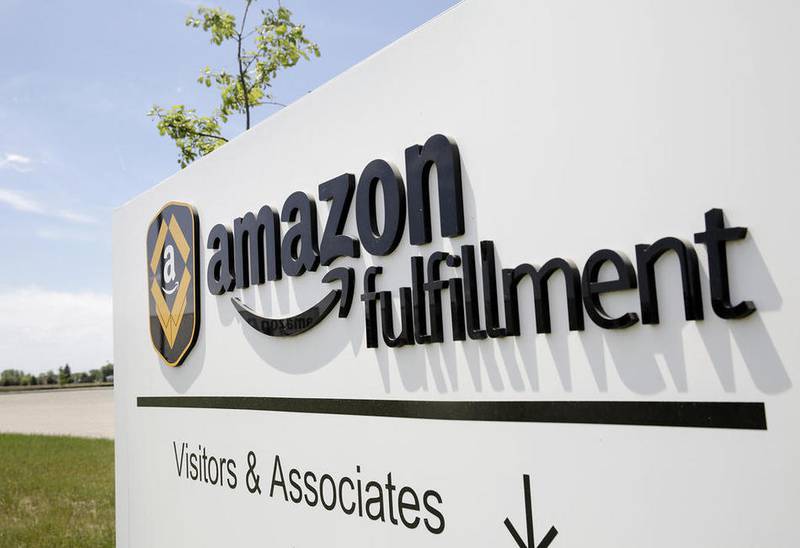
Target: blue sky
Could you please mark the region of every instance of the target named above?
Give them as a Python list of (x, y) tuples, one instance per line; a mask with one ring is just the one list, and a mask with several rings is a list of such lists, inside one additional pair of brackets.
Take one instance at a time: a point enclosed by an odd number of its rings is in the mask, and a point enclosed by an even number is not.
[[(88, 369), (111, 357), (111, 263), (110, 218), (113, 209), (178, 170), (175, 145), (159, 136), (146, 112), (154, 102), (166, 107), (179, 102), (209, 113), (215, 104), (214, 92), (195, 82), (201, 68), (230, 66), (232, 51), (211, 45), (205, 32), (183, 26), (184, 17), (198, 5), (222, 6), (239, 15), (243, 1), (137, 0), (106, 2), (98, 0), (32, 2), (28, 0), (0, 1), (0, 193), (0, 236), (4, 242), (0, 272), (0, 370), (10, 367), (41, 371), (69, 362), (75, 370)], [(275, 99), (288, 104), (456, 3), (456, 0), (283, 0), (319, 45), (323, 56), (281, 74), (273, 87)], [(257, 122), (274, 113), (274, 107), (262, 107), (254, 114)], [(240, 132), (244, 121), (233, 119), (227, 136)], [(47, 307), (52, 316), (43, 320), (33, 303)], [(257, 7), (275, 7), (277, 2), (258, 0)]]

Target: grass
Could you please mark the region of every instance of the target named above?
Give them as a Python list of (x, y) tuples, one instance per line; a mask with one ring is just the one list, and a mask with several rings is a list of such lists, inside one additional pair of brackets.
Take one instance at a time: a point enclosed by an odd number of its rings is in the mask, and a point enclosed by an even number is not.
[(112, 440), (88, 439), (71, 437), (0, 434), (0, 547), (77, 547), (114, 546), (114, 444)]

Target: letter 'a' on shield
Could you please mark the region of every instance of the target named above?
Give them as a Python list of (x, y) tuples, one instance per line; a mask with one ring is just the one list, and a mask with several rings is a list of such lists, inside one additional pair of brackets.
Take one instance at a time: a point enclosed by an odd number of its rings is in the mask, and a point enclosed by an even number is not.
[(149, 225), (147, 233), (147, 291), (149, 302), (149, 325), (151, 338), (154, 348), (168, 366), (175, 367), (180, 365), (188, 355), (196, 341), (200, 326), (200, 294), (198, 245), (199, 226), (197, 213), (191, 205), (179, 202), (169, 202), (162, 208)]

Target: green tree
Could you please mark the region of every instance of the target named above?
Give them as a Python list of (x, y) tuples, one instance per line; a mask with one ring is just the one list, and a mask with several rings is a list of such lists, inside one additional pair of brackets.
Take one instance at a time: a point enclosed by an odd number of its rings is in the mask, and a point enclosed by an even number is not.
[(19, 386), (21, 383), (22, 372), (17, 370), (11, 369), (5, 369), (0, 374), (0, 386)]
[(69, 384), (72, 380), (72, 374), (68, 363), (63, 367), (59, 368), (58, 384), (62, 385)]
[(47, 372), (42, 374), (42, 378), (40, 384), (52, 385), (58, 383), (58, 379), (56, 375), (52, 370), (48, 370)]
[(114, 367), (112, 363), (108, 362), (100, 368), (101, 376), (101, 380), (104, 381), (109, 377), (113, 377), (114, 371)]
[(244, 115), (245, 131), (251, 127), (251, 110), (262, 105), (282, 105), (274, 100), (270, 88), (279, 71), (295, 66), (299, 61), (320, 54), (318, 46), (306, 37), (304, 25), (293, 22), (291, 11), (280, 5), (275, 9), (261, 10), (254, 27), (247, 27), (248, 16), (254, 0), (245, 0), (240, 24), (234, 15), (220, 8), (199, 7), (195, 15), (188, 15), (185, 24), (192, 28), (199, 28), (209, 33), (211, 43), (217, 46), (231, 44), (235, 53), (235, 63), (233, 70), (204, 68), (197, 81), (207, 87), (214, 87), (220, 92), (220, 104), (210, 116), (201, 116), (193, 109), (179, 103), (167, 110), (155, 104), (147, 115), (155, 120), (160, 135), (167, 136), (174, 141), (179, 150), (178, 164), (183, 168), (196, 159), (223, 145), (228, 139), (222, 135), (222, 127), (233, 114)]

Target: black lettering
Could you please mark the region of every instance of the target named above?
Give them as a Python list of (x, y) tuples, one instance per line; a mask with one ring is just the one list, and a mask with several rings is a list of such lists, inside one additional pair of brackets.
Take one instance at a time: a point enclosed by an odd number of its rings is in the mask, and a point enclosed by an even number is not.
[[(358, 511), (359, 517), (363, 517), (362, 491), (362, 483), (360, 477), (357, 480), (357, 491)], [(359, 475), (361, 471), (360, 465), (357, 465), (356, 470)]]
[(639, 293), (641, 306), (641, 318), (643, 324), (659, 324), (658, 302), (655, 279), (655, 264), (667, 251), (674, 251), (678, 256), (681, 272), (683, 296), (686, 320), (703, 320), (703, 314), (698, 261), (696, 253), (691, 244), (675, 237), (666, 237), (659, 240), (650, 245), (642, 244), (636, 246)]
[(229, 477), (227, 481), (230, 489), (234, 489), (237, 487), (236, 464), (232, 459), (229, 459), (227, 463), (227, 468)]
[(417, 344), (427, 344), (431, 342), (431, 336), (427, 331), (426, 299), (425, 295), (424, 264), (424, 260), (422, 256), (415, 256), (411, 258), (411, 266), (412, 282), (411, 289), (412, 293), (413, 315), (414, 339)]
[(315, 201), (308, 195), (299, 191), (290, 195), (284, 204), (281, 214), (281, 220), (285, 222), (297, 222), (288, 229), (283, 239), (281, 253), (284, 272), (290, 276), (301, 276), (306, 270), (313, 271), (317, 269), (319, 262), (318, 233), (316, 207)]
[(430, 331), (430, 342), (437, 343), (443, 342), (444, 338), (443, 326), (442, 305), (441, 290), (449, 288), (449, 281), (440, 279), (440, 267), (442, 262), (451, 261), (452, 256), (445, 252), (435, 252), (429, 256), (427, 264), (427, 281), (424, 285), (424, 289), (428, 297), (428, 313), (430, 317), (431, 324)]
[(747, 234), (747, 227), (725, 227), (723, 210), (714, 208), (706, 212), (705, 217), (706, 231), (694, 234), (694, 241), (705, 245), (707, 250), (712, 308), (717, 316), (724, 319), (737, 319), (746, 317), (755, 311), (756, 307), (752, 301), (741, 301), (735, 305), (731, 304), (726, 242), (744, 239)]
[(385, 291), (379, 292), (379, 299), (381, 311), (381, 317), (382, 337), (386, 345), (391, 348), (414, 345), (411, 289), (407, 287), (399, 288), (401, 315), (401, 329), (399, 334), (395, 335), (394, 328), (392, 295), (390, 291)]
[(234, 253), (236, 280), (236, 288), (245, 288), (252, 284), (263, 284), (266, 278), (271, 281), (281, 279), (280, 252), (280, 226), (278, 216), (270, 207), (265, 205), (260, 210), (257, 216), (250, 211), (242, 217), (234, 220)]
[(480, 242), (482, 266), (482, 284), (484, 303), (484, 309), (486, 317), (486, 331), (489, 337), (496, 338), (507, 336), (506, 329), (499, 326), (499, 314), (496, 275), (496, 269), (494, 247), (494, 242), (486, 240)]
[(316, 477), (314, 473), (309, 471), (305, 473), (304, 478), (305, 487), (309, 492), (313, 494), (313, 502), (309, 499), (308, 495), (305, 495), (305, 499), (308, 505), (313, 507), (317, 505), (318, 500), (318, 496), (316, 486), (311, 484), (309, 481), (309, 477), (313, 482), (316, 482)]
[(462, 267), (464, 290), (464, 305), (466, 313), (466, 326), (467, 334), (470, 339), (477, 340), (485, 339), (488, 336), (486, 330), (480, 328), (480, 317), (478, 301), (477, 278), (476, 274), (474, 245), (465, 245), (461, 247)]
[(343, 234), (349, 210), (355, 190), (355, 176), (351, 174), (344, 174), (338, 177), (319, 185), (319, 199), (331, 202), (328, 218), (325, 227), (320, 247), (320, 258), (322, 266), (329, 266), (337, 257), (359, 257), (360, 253), (359, 241)]
[(233, 246), (233, 240), (231, 232), (223, 224), (217, 224), (210, 230), (207, 243), (207, 248), (215, 251), (210, 260), (207, 272), (207, 283), (209, 291), (215, 295), (221, 295), (228, 291), (232, 291), (235, 284)]
[[(210, 456), (208, 461), (209, 471), (209, 475), (210, 483), (214, 485), (222, 485), (223, 481), (224, 472), (222, 467), (225, 459), (217, 457)], [(214, 480), (211, 480), (211, 475), (212, 467), (216, 474), (216, 475)], [(212, 466), (212, 460), (214, 461)]]
[(195, 453), (189, 453), (189, 463), (192, 469), (189, 474), (190, 478), (193, 480), (197, 480), (199, 476), (198, 463), (198, 455)]
[(442, 499), (438, 492), (431, 490), (425, 492), (423, 499), (423, 503), (428, 512), (438, 519), (438, 525), (433, 526), (427, 517), (424, 522), (427, 529), (433, 534), (440, 534), (444, 531), (445, 525), (445, 520), (443, 514), (433, 505), (429, 502), (429, 498), (434, 499), (440, 504), (442, 503)]
[[(449, 291), (451, 311), (452, 337), (454, 341), (462, 341), (466, 340), (466, 330), (464, 306), (464, 298), (463, 281), (459, 278), (451, 278), (449, 281)], [(460, 264), (454, 260), (451, 266), (456, 267)]]
[(221, 487), (224, 483), (225, 469), (225, 464), (227, 460), (228, 459), (222, 458), (221, 458), (219, 462), (219, 467), (218, 471), (219, 477), (219, 484)]
[[(319, 486), (320, 499), (323, 507), (327, 510), (331, 510), (336, 507), (337, 499), (337, 492), (335, 483), (332, 477), (327, 474), (323, 474), (320, 479)], [(326, 481), (330, 484), (332, 499), (329, 503), (326, 503), (325, 492), (325, 483)]]
[(182, 442), (181, 448), (181, 452), (180, 457), (178, 457), (177, 448), (176, 442), (173, 441), (173, 447), (175, 458), (177, 470), (177, 474), (180, 478), (183, 467), (185, 448), (186, 444)]
[(397, 525), (397, 520), (394, 515), (394, 508), (393, 493), (396, 488), (392, 481), (392, 475), (390, 472), (387, 476), (387, 481), (385, 485), (386, 490), (389, 509), (389, 519), (392, 524)]
[[(365, 490), (365, 494), (369, 493), (370, 489), (374, 487), (377, 492), (377, 494), (369, 498), (365, 502), (365, 508), (367, 516), (371, 519), (377, 521), (377, 520), (384, 521), (384, 509), (383, 494), (380, 483), (373, 481), (371, 481), (366, 484)], [(371, 512), (370, 509), (374, 506), (378, 506), (378, 512)]]
[[(359, 237), (362, 245), (372, 255), (382, 256), (390, 254), (398, 245), (403, 233), (405, 222), (405, 190), (401, 176), (394, 166), (383, 160), (373, 160), (364, 169), (359, 180), (356, 195), (356, 217)], [(377, 187), (380, 182), (383, 193), (384, 226), (381, 232), (378, 221), (376, 201)]]
[(353, 501), (349, 508), (345, 506), (344, 497), (344, 491), (343, 487), (345, 483), (349, 484), (351, 492), (354, 490), (354, 485), (351, 479), (344, 477), (339, 481), (339, 499), (340, 505), (345, 514), (351, 515), (355, 510), (357, 504)]
[(510, 335), (518, 336), (520, 334), (519, 315), (518, 286), (527, 276), (531, 279), (534, 299), (534, 308), (537, 333), (551, 333), (551, 321), (548, 282), (554, 273), (559, 271), (563, 272), (566, 288), (569, 330), (584, 330), (583, 308), (581, 302), (581, 277), (578, 269), (572, 261), (560, 258), (555, 258), (546, 262), (541, 268), (537, 269), (530, 264), (524, 263), (513, 269), (503, 269), (504, 300), (507, 329)]
[(275, 457), (273, 470), (272, 479), (270, 487), (270, 496), (272, 498), (275, 487), (279, 486), (283, 492), (284, 498), (288, 503), (288, 496), (286, 488), (285, 481), (279, 456), (277, 454)]
[[(410, 522), (406, 517), (408, 511), (418, 512), (420, 509), (419, 501), (417, 495), (413, 489), (409, 487), (404, 487), (399, 491), (398, 500), (399, 516), (405, 526), (411, 529), (415, 528), (420, 524), (420, 519), (417, 515)], [(411, 496), (411, 502), (405, 502), (404, 499), (407, 494)]]
[(296, 469), (291, 469), (289, 475), (289, 480), (291, 488), (296, 490), (296, 497), (292, 490), (289, 495), (293, 503), (300, 503), (302, 500), (302, 490), (300, 484), (298, 483), (300, 479), (300, 472)]
[[(605, 249), (596, 252), (590, 256), (584, 267), (582, 275), (582, 283), (583, 301), (587, 313), (594, 323), (605, 329), (617, 329), (630, 327), (638, 321), (638, 315), (634, 313), (626, 313), (616, 317), (612, 317), (604, 310), (600, 298), (602, 294), (609, 292), (636, 288), (636, 273), (629, 259), (621, 253)], [(617, 279), (603, 282), (598, 281), (600, 269), (605, 262), (610, 262), (615, 268), (617, 275)]]
[(363, 283), (364, 290), (360, 298), (364, 302), (365, 312), (365, 318), (366, 340), (367, 348), (378, 348), (377, 315), (377, 303), (380, 294), (375, 289), (375, 277), (382, 273), (382, 267), (377, 266), (373, 266), (367, 268), (364, 274)]
[[(208, 465), (208, 477), (209, 481), (212, 485), (216, 485), (219, 478), (220, 468), (219, 470), (217, 459), (212, 455), (208, 460), (207, 467)], [(212, 479), (212, 470), (214, 472), (214, 476)]]
[(430, 173), (434, 165), (437, 171), (441, 235), (447, 237), (464, 235), (464, 223), (460, 156), (458, 147), (453, 140), (445, 136), (437, 134), (430, 137), (423, 146), (415, 145), (405, 150), (406, 176), (408, 187), (410, 244), (421, 245), (431, 242)]

